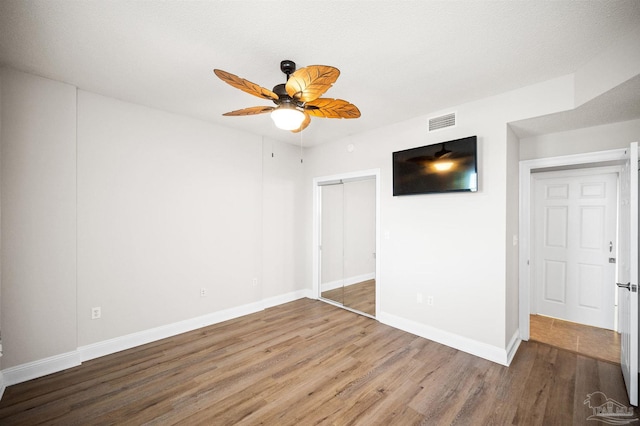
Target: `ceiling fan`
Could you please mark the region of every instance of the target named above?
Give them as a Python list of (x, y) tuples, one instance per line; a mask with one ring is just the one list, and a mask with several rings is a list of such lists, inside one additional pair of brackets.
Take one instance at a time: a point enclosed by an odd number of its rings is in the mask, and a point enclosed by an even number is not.
[(258, 106), (246, 108), (225, 113), (224, 116), (240, 116), (270, 113), (277, 127), (297, 133), (302, 131), (310, 124), (311, 116), (327, 118), (358, 118), (361, 114), (356, 106), (342, 99), (326, 98), (320, 98), (333, 84), (338, 78), (340, 71), (334, 67), (322, 65), (313, 65), (296, 70), (296, 64), (290, 60), (282, 60), (279, 68), (287, 77), (286, 83), (276, 85), (272, 91), (235, 75), (219, 69), (214, 69), (214, 73), (223, 81), (236, 88), (250, 94), (273, 102), (277, 106)]

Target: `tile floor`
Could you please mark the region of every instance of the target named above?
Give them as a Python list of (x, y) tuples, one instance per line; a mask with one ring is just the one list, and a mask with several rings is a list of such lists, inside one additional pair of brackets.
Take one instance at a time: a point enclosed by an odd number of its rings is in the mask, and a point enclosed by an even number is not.
[(530, 315), (530, 339), (598, 359), (614, 363), (620, 363), (620, 334), (614, 331), (583, 325), (541, 315)]

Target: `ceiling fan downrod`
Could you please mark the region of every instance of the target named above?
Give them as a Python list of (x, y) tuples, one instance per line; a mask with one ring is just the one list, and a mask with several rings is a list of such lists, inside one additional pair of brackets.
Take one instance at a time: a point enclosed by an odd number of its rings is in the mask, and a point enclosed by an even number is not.
[(283, 73), (287, 75), (287, 81), (292, 73), (296, 71), (296, 63), (290, 60), (283, 60), (282, 62), (281, 60), (280, 68)]
[[(296, 107), (303, 108), (303, 103), (293, 100), (287, 93), (285, 84), (278, 84), (273, 88), (273, 92), (279, 96), (279, 100), (273, 102), (279, 105), (284, 105), (282, 104), (290, 105)], [(291, 74), (293, 74), (296, 70), (296, 65), (294, 61), (288, 60), (282, 60), (280, 66), (281, 71), (287, 76), (287, 82), (289, 79)]]

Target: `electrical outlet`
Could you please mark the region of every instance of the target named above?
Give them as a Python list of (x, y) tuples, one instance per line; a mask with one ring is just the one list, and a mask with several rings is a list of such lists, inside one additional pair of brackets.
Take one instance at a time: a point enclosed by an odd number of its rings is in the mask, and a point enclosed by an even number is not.
[(91, 310), (91, 319), (93, 320), (102, 318), (101, 317), (101, 307), (93, 307)]
[(203, 287), (203, 288), (200, 289), (200, 297), (206, 297), (207, 295), (207, 289)]
[(434, 297), (430, 295), (430, 296), (427, 297), (427, 305), (432, 306), (434, 305)]
[(417, 293), (417, 298), (416, 300), (418, 304), (424, 303), (423, 302), (423, 297), (422, 293)]

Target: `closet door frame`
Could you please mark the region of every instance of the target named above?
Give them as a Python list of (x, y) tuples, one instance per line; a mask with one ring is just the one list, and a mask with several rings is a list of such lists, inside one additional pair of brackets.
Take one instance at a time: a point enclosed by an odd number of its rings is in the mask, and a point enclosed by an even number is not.
[[(313, 285), (312, 292), (313, 297), (330, 303), (327, 299), (321, 299), (320, 294), (320, 249), (319, 245), (320, 241), (321, 201), (321, 187), (325, 185), (342, 181), (351, 181), (374, 178), (375, 180), (375, 194), (376, 198), (375, 203), (375, 237), (376, 257), (375, 262), (376, 274), (375, 295), (376, 293), (375, 309), (376, 313), (380, 312), (380, 297), (381, 280), (379, 279), (380, 261), (380, 169), (369, 169), (360, 171), (317, 177), (313, 179), (313, 210), (312, 267), (312, 281)], [(366, 316), (371, 316), (359, 311), (353, 311)], [(349, 310), (349, 307), (335, 304)]]

